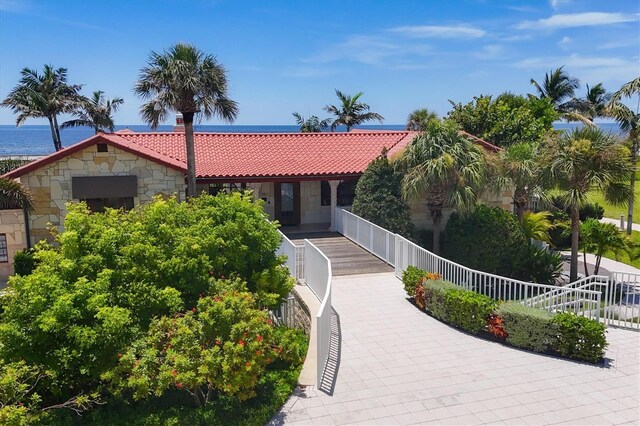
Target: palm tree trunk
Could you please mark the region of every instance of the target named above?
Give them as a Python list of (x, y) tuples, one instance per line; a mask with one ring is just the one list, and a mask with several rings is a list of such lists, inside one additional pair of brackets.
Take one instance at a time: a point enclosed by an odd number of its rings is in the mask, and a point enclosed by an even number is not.
[(187, 155), (187, 197), (192, 197), (196, 196), (196, 171), (195, 152), (194, 139), (193, 124), (194, 112), (182, 112), (185, 128), (186, 151)]
[(58, 143), (56, 135), (55, 128), (53, 120), (53, 118), (49, 116), (48, 118), (47, 116), (50, 126), (50, 128), (52, 136), (52, 140), (54, 144), (54, 147), (55, 151), (59, 151)]
[(596, 262), (594, 270), (594, 275), (598, 275), (600, 265), (602, 257), (602, 253), (599, 253), (596, 257)]
[(55, 131), (57, 142), (57, 146), (56, 151), (58, 151), (62, 149), (61, 139), (60, 134), (59, 126), (57, 120), (57, 116), (55, 115), (53, 115), (53, 119)]
[(629, 236), (632, 232), (633, 219), (633, 215), (635, 188), (636, 173), (638, 141), (635, 137), (632, 144), (631, 162), (632, 164), (632, 169), (630, 185), (630, 189), (631, 193), (629, 197), (628, 206), (627, 227), (626, 231)]
[(524, 213), (525, 211), (525, 205), (521, 203), (515, 203), (516, 207), (516, 215), (518, 219), (519, 222), (522, 222)]
[(584, 250), (583, 253), (584, 266), (585, 276), (589, 276), (588, 267), (587, 261), (586, 250)]
[(440, 256), (440, 245), (441, 223), (442, 215), (441, 210), (437, 212), (432, 212), (433, 228), (433, 238), (432, 243), (433, 249), (433, 253)]
[(570, 273), (570, 282), (573, 282), (577, 280), (578, 270), (578, 261), (579, 229), (580, 225), (579, 214), (579, 209), (577, 205), (572, 207), (571, 216), (571, 250)]

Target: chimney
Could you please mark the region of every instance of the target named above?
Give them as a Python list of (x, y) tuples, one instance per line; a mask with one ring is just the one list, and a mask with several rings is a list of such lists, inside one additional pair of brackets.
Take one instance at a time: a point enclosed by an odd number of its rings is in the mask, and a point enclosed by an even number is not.
[(176, 116), (176, 122), (173, 128), (173, 132), (177, 132), (184, 133), (185, 131), (183, 116), (181, 113), (177, 113)]

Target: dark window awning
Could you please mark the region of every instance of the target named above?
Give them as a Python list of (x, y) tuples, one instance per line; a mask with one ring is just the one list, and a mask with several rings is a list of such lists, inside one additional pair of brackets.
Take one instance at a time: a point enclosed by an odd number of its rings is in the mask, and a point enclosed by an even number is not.
[(100, 176), (98, 177), (72, 177), (72, 198), (77, 199), (108, 198), (137, 197), (137, 176)]

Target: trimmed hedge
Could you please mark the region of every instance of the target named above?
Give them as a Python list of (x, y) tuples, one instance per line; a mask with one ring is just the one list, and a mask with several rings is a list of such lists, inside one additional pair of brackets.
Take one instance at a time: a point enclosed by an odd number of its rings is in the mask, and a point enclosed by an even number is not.
[(595, 363), (600, 361), (604, 356), (607, 345), (605, 325), (594, 320), (571, 313), (551, 313), (547, 311), (522, 305), (516, 302), (508, 302), (500, 304), (489, 297), (459, 287), (448, 281), (430, 279), (433, 275), (414, 267), (409, 267), (402, 276), (406, 291), (409, 284), (413, 290), (411, 296), (415, 296), (417, 305), (421, 310), (424, 302), (425, 309), (431, 316), (451, 325), (474, 334), (487, 330), (495, 336), (513, 346), (541, 353), (554, 353), (563, 357)]
[(547, 352), (554, 347), (554, 344), (557, 337), (557, 329), (553, 323), (553, 314), (547, 311), (525, 306), (515, 302), (507, 302), (500, 305), (496, 311), (497, 315), (502, 318), (502, 326), (507, 333), (506, 341), (513, 346), (530, 350), (537, 352)]

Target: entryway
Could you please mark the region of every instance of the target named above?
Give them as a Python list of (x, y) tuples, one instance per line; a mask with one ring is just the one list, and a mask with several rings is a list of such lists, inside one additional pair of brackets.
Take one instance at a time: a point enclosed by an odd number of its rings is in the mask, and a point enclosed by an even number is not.
[(300, 223), (300, 182), (275, 182), (274, 187), (275, 219), (280, 222), (283, 226), (296, 225)]

